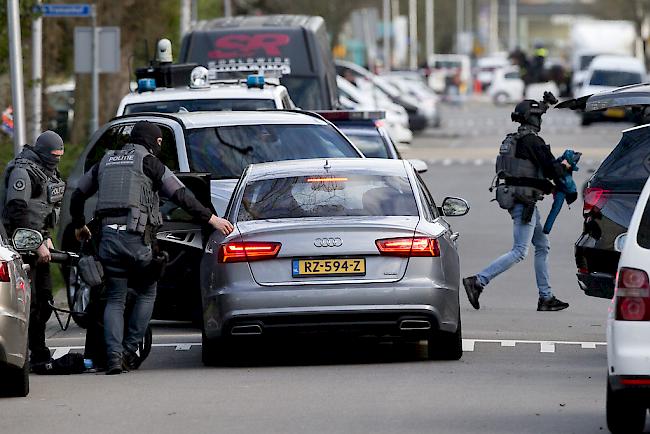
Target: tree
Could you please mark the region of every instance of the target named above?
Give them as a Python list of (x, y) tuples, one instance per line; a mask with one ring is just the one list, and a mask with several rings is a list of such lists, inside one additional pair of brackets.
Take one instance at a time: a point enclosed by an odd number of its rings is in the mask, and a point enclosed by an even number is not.
[[(115, 7), (115, 1), (99, 0), (96, 3), (98, 11), (98, 26), (119, 26), (121, 30), (121, 69), (115, 74), (100, 74), (100, 96), (99, 119), (100, 125), (112, 118), (123, 95), (130, 91), (130, 85), (136, 67), (145, 66), (154, 54), (156, 41), (164, 37), (172, 40), (176, 56), (180, 47), (179, 22), (180, 1), (176, 0), (121, 0), (119, 7)], [(90, 113), (91, 79), (90, 74), (76, 74), (75, 115), (72, 138), (72, 143), (85, 143), (91, 133), (88, 129)]]

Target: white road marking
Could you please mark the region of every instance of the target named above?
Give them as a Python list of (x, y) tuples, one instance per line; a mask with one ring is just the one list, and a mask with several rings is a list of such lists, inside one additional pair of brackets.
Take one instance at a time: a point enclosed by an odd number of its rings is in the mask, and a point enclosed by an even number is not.
[(462, 342), (462, 347), (463, 351), (468, 352), (473, 352), (475, 348), (475, 341), (473, 340), (467, 339), (463, 339)]
[(554, 353), (555, 351), (555, 343), (551, 342), (540, 342), (540, 352), (545, 353)]
[[(568, 341), (552, 341), (530, 340), (508, 340), (486, 339), (463, 339), (462, 342), (463, 351), (470, 352), (474, 352), (476, 343), (486, 343), (499, 344), (500, 347), (507, 347), (514, 348), (518, 344), (534, 344), (539, 345), (539, 351), (542, 353), (555, 353), (557, 345), (578, 345), (583, 349), (593, 349), (606, 346), (606, 342), (590, 342)], [(189, 351), (193, 347), (202, 347), (200, 342), (186, 342), (182, 343), (154, 343), (152, 347), (165, 348), (173, 347), (177, 351)], [(60, 347), (50, 347), (54, 352), (53, 358), (58, 358), (68, 353), (73, 350), (83, 350), (84, 346), (62, 346)]]
[(606, 342), (586, 342), (564, 341), (546, 341), (524, 340), (503, 340), (481, 339), (463, 339), (463, 351), (474, 351), (476, 342), (483, 343), (495, 343), (500, 344), (501, 347), (516, 347), (516, 344), (539, 344), (540, 352), (545, 353), (555, 353), (556, 345), (579, 345), (583, 349), (595, 349), (599, 346), (606, 346)]

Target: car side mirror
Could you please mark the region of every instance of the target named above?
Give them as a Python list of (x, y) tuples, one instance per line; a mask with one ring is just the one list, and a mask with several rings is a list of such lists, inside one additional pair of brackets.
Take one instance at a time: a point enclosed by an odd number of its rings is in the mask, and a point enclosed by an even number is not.
[(627, 237), (627, 233), (623, 233), (618, 235), (615, 239), (614, 244), (614, 249), (619, 253), (623, 251), (625, 244), (626, 239)]
[(410, 159), (408, 160), (414, 168), (418, 173), (423, 173), (427, 171), (428, 167), (427, 163), (422, 160), (418, 159)]
[(451, 197), (446, 197), (443, 201), (440, 210), (442, 215), (449, 217), (464, 216), (469, 212), (470, 207), (467, 201), (461, 198)]
[(44, 240), (42, 234), (38, 231), (31, 229), (24, 228), (20, 228), (15, 231), (12, 238), (12, 242), (15, 249), (19, 252), (27, 252), (35, 250), (42, 244)]

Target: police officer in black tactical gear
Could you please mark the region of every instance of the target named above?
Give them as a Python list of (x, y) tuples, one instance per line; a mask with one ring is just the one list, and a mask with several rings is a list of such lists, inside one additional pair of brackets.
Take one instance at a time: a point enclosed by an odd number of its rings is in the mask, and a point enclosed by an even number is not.
[[(159, 192), (200, 220), (227, 235), (234, 229), (231, 223), (212, 214), (208, 208), (204, 207), (170, 170), (158, 158), (162, 144), (162, 132), (158, 126), (145, 120), (135, 123), (130, 136), (130, 142), (120, 150), (110, 151), (82, 177), (71, 199), (71, 213), (77, 239), (81, 240), (90, 238), (90, 230), (85, 226), (84, 203), (94, 192), (98, 193), (95, 217), (101, 221), (102, 228), (99, 249), (99, 258), (105, 271), (107, 304), (104, 313), (104, 334), (107, 351), (107, 374), (116, 374), (139, 367), (137, 351), (152, 315), (156, 293), (156, 280), (136, 278), (148, 273), (147, 268), (152, 262), (152, 247), (156, 231), (163, 224), (159, 204)], [(125, 324), (124, 311), (129, 284), (135, 290), (136, 300), (124, 331)]]
[(64, 143), (60, 136), (52, 131), (44, 131), (37, 139), (33, 146), (26, 145), (21, 153), (9, 163), (6, 169), (4, 181), (5, 195), (3, 202), (3, 222), (9, 236), (18, 228), (35, 229), (42, 233), (45, 241), (36, 251), (36, 259), (26, 256), (25, 261), (31, 265), (30, 277), (32, 289), (30, 316), (28, 334), (31, 366), (51, 360), (50, 351), (45, 342), (45, 332), (46, 324), (51, 315), (52, 285), (49, 264), (51, 258), (50, 251), (53, 247), (49, 232), (57, 223), (61, 201), (65, 190), (65, 185), (58, 172), (57, 167), (61, 157), (64, 153)]
[(500, 148), (496, 166), (496, 184), (490, 190), (496, 189), (496, 199), (500, 206), (509, 212), (513, 222), (513, 234), (514, 240), (512, 249), (497, 259), (477, 274), (463, 279), (463, 283), (470, 303), (475, 309), (480, 309), (479, 296), (490, 281), (526, 257), (531, 241), (535, 249), (535, 258), (534, 265), (539, 296), (537, 311), (556, 311), (565, 309), (570, 305), (559, 300), (554, 296), (550, 285), (547, 259), (550, 248), (548, 237), (543, 231), (543, 223), (536, 205), (537, 201), (542, 200), (544, 195), (552, 193), (553, 185), (549, 180), (558, 181), (571, 167), (567, 161), (558, 162), (551, 152), (550, 148), (539, 135), (543, 115), (550, 105), (558, 102), (551, 93), (545, 92), (543, 101), (524, 100), (517, 105), (511, 117), (514, 122), (520, 123), (519, 131), (507, 135)]

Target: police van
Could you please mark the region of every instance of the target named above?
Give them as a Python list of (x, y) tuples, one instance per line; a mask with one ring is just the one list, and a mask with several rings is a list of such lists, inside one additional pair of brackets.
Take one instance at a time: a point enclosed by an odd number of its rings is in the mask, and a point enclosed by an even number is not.
[(226, 71), (228, 77), (238, 76), (242, 78), (221, 78), (224, 72), (216, 69), (208, 70), (203, 67), (196, 67), (188, 78), (189, 86), (175, 87), (157, 87), (155, 81), (148, 79), (139, 79), (137, 90), (123, 97), (118, 107), (117, 116), (128, 114), (148, 112), (169, 113), (204, 111), (246, 111), (276, 109), (294, 109), (295, 105), (289, 96), (287, 89), (279, 83), (278, 74), (266, 72), (269, 77), (259, 74), (249, 74), (253, 71)]
[(289, 15), (268, 15), (264, 16), (238, 16), (199, 22), (183, 38), (179, 62), (192, 62), (209, 68), (235, 66), (243, 68), (282, 68), (282, 75), (280, 81), (288, 90), (291, 97), (300, 108), (310, 110), (330, 110), (338, 107), (336, 73), (324, 19), (317, 16)]

